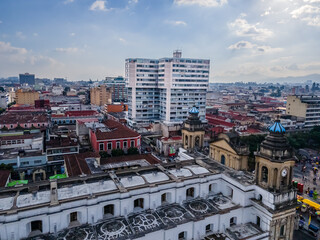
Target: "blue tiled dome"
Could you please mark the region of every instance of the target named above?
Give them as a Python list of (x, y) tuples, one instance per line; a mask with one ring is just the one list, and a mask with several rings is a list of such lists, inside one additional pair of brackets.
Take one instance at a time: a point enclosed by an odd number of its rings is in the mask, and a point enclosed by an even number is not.
[(191, 114), (198, 114), (199, 112), (199, 111), (195, 106), (193, 107), (189, 110), (190, 115)]
[(269, 127), (269, 131), (271, 132), (278, 133), (285, 133), (285, 129), (281, 124), (279, 120), (276, 120), (273, 125)]

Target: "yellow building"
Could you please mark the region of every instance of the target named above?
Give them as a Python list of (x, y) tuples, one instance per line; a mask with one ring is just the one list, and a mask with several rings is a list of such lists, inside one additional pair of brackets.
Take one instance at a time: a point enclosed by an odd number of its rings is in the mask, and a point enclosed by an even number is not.
[(108, 88), (104, 85), (101, 86), (93, 88), (90, 89), (90, 96), (91, 104), (93, 104), (99, 106), (103, 106), (106, 104), (111, 104), (112, 102), (112, 92), (110, 88)]
[(210, 158), (221, 163), (222, 164), (237, 170), (248, 170), (248, 161), (249, 151), (248, 146), (244, 145), (245, 144), (240, 144), (239, 139), (239, 135), (233, 131), (229, 133), (222, 133), (218, 135), (217, 139), (213, 141), (210, 145), (210, 150), (209, 154)]
[(294, 95), (292, 96), (288, 96), (287, 99), (286, 110), (286, 114), (298, 117), (300, 117), (305, 119), (305, 127), (312, 127), (318, 125), (320, 125), (320, 99), (318, 96), (308, 95)]
[(20, 104), (35, 105), (35, 100), (39, 100), (39, 92), (32, 90), (18, 89), (15, 94), (16, 96), (15, 98), (16, 104)]

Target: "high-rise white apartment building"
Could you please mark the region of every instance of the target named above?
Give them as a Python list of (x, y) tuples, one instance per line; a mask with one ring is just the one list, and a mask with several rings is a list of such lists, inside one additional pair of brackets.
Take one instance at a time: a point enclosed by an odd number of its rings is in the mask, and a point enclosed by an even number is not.
[(128, 89), (128, 120), (130, 124), (139, 123), (148, 123), (160, 120), (167, 124), (174, 123), (182, 123), (188, 116), (188, 110), (195, 105), (199, 110), (199, 115), (201, 120), (205, 121), (205, 113), (206, 93), (209, 81), (209, 77), (210, 59), (194, 59), (181, 57), (181, 51), (175, 51), (172, 58), (151, 59), (133, 58), (126, 59), (125, 70), (126, 85)]

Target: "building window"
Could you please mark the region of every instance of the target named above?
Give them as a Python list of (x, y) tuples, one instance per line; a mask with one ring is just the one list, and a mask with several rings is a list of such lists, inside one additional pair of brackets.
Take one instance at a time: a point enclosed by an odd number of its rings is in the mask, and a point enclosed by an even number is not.
[(285, 236), (285, 225), (282, 225), (280, 228), (280, 236)]
[(130, 145), (130, 147), (135, 147), (134, 140), (131, 140)]
[(187, 233), (185, 232), (180, 232), (178, 235), (178, 240), (186, 240), (187, 238)]
[(268, 181), (268, 168), (264, 166), (262, 168), (261, 178), (263, 179), (261, 179), (262, 181), (267, 183)]
[(163, 193), (161, 196), (161, 204), (164, 204), (172, 202), (171, 201), (171, 193)]
[(213, 224), (209, 224), (207, 225), (206, 226), (206, 230), (205, 228), (206, 234), (213, 232)]
[(221, 164), (225, 165), (225, 156), (223, 155), (221, 155)]
[(120, 142), (118, 140), (116, 143), (116, 148), (119, 149), (120, 149)]
[(70, 214), (70, 222), (73, 222), (78, 221), (78, 216), (77, 212), (73, 212), (71, 213)]
[(257, 216), (256, 219), (256, 224), (260, 227), (261, 220), (259, 216)]
[(186, 197), (189, 198), (194, 198), (194, 188), (192, 187), (186, 190)]
[(134, 200), (134, 208), (139, 208), (143, 209), (144, 207), (144, 199), (143, 198), (139, 198), (139, 199)]
[(42, 221), (40, 220), (36, 221), (32, 221), (31, 224), (31, 232), (38, 231), (40, 231), (42, 234)]
[(114, 204), (110, 204), (105, 206), (104, 207), (104, 215), (105, 217), (109, 216), (111, 216), (109, 217), (114, 216)]
[(236, 225), (237, 218), (236, 217), (232, 217), (231, 219), (230, 217), (230, 226)]
[(126, 150), (127, 146), (127, 141), (123, 141), (123, 148), (125, 148)]
[(209, 185), (208, 190), (209, 194), (210, 194), (214, 193), (217, 187), (217, 183), (213, 183)]
[(138, 139), (137, 142), (137, 146), (140, 146), (140, 139)]
[(104, 151), (104, 143), (100, 143), (99, 145), (99, 149), (100, 151)]
[(108, 142), (107, 145), (107, 149), (110, 150), (112, 149), (112, 142)]

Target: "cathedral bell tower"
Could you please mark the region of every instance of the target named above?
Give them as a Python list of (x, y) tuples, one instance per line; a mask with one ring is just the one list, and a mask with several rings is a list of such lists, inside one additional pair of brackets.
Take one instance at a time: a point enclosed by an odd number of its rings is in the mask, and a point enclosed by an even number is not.
[(256, 167), (255, 166), (256, 179), (256, 183), (263, 188), (273, 191), (279, 192), (287, 189), (291, 188), (293, 175), (293, 168), (295, 164), (295, 157), (293, 151), (289, 145), (287, 140), (285, 136), (285, 128), (281, 125), (280, 120), (276, 120), (273, 125), (269, 127), (269, 134), (261, 144), (260, 146), (260, 150), (255, 153)]
[(204, 133), (205, 135), (204, 127), (198, 115), (199, 111), (195, 106), (190, 109), (189, 114), (190, 114), (188, 118), (184, 123), (182, 129), (182, 134), (183, 148), (186, 149), (190, 149), (199, 148), (203, 147), (204, 139)]
[(268, 192), (261, 201), (272, 209), (269, 213), (271, 217), (269, 224), (270, 224), (269, 239), (272, 240), (292, 240), (293, 236), (296, 212), (296, 189), (292, 186), (293, 170), (295, 163), (295, 158), (294, 153), (285, 136), (285, 128), (281, 125), (280, 120), (276, 120), (273, 125), (269, 129), (269, 133), (261, 144), (260, 149), (255, 154), (256, 165), (255, 169), (256, 179), (256, 184), (261, 188)]

